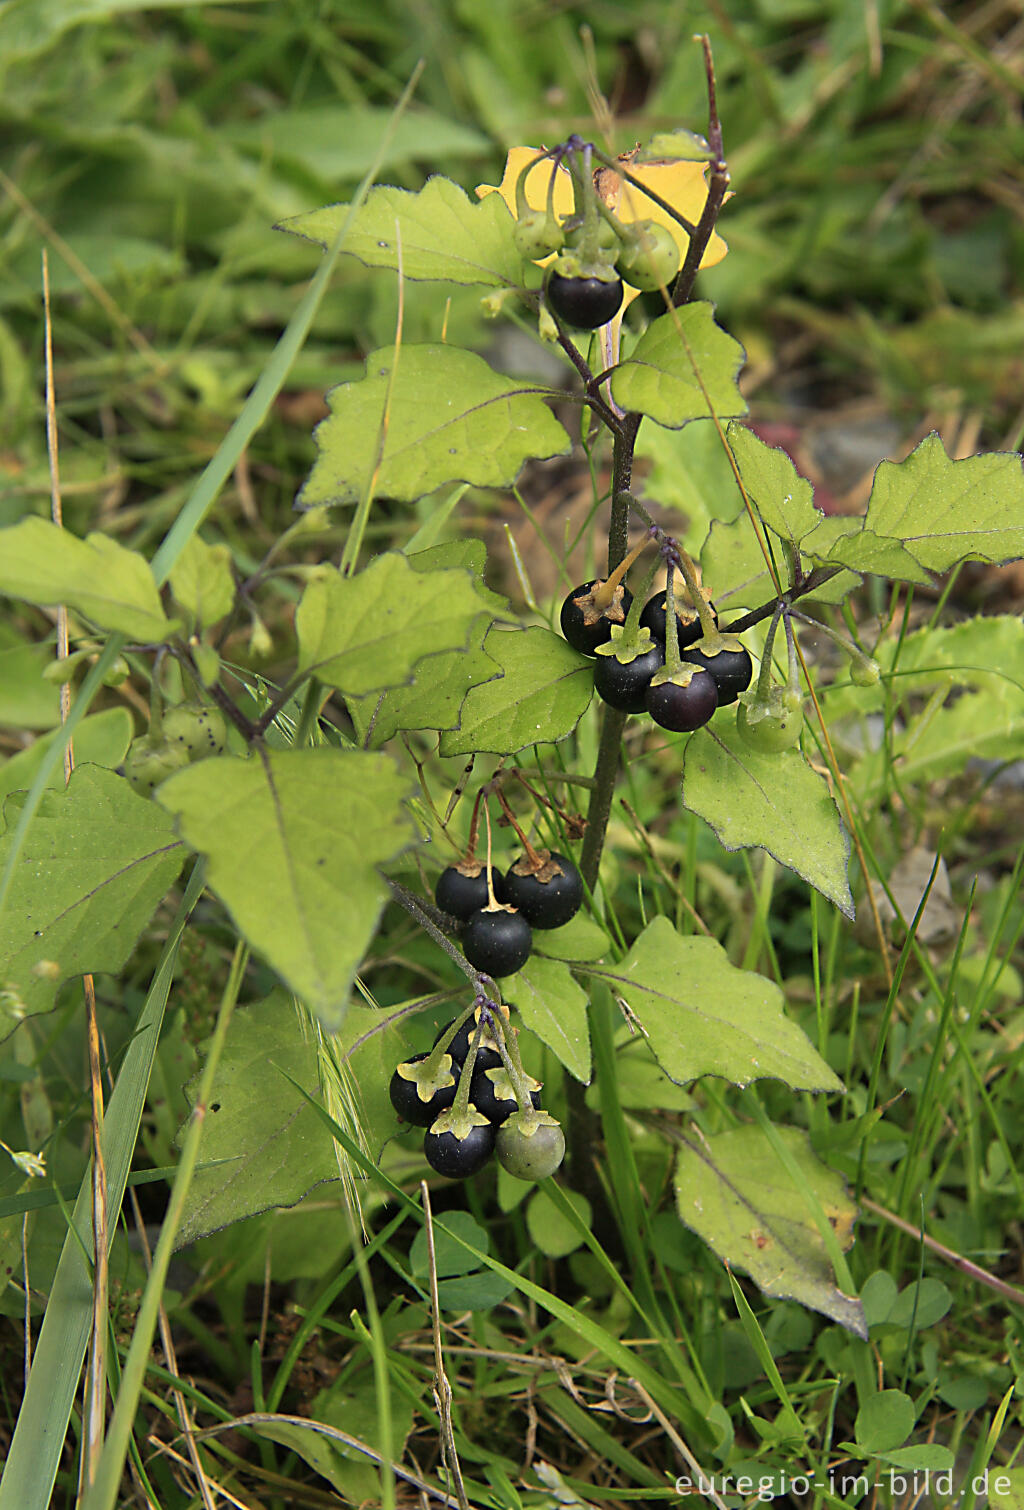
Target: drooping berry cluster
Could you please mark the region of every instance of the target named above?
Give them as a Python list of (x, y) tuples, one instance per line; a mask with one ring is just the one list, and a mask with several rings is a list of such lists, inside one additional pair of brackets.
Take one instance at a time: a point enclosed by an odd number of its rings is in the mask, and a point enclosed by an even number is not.
[(540, 1180), (557, 1170), (566, 1148), (561, 1127), (541, 1106), (541, 1084), (523, 1070), (518, 1044), (518, 1030), (509, 1023), (509, 1008), (478, 998), (471, 1008), (440, 1030), (432, 1050), (397, 1065), (390, 1084), (391, 1102), (400, 1119), (425, 1128), (424, 1155), (433, 1169), (452, 1179), (467, 1178), (481, 1170), (494, 1153), (506, 1171), (522, 1179)]
[(570, 921), (582, 904), (584, 893), (582, 878), (574, 863), (564, 855), (526, 846), (524, 854), (502, 874), (473, 858), (464, 860), (443, 870), (435, 888), (435, 902), (440, 909), (461, 923), (461, 944), (467, 959), (477, 969), (497, 979), (513, 974), (525, 964), (532, 950), (533, 929), (555, 929)]
[[(594, 330), (612, 320), (622, 306), (625, 282), (638, 291), (669, 290), (680, 270), (680, 246), (665, 225), (649, 218), (623, 223), (597, 185), (611, 171), (611, 183), (620, 184), (614, 165), (592, 144), (575, 137), (541, 155), (523, 169), (516, 186), (517, 219), (513, 234), (516, 247), (525, 261), (541, 261), (553, 257), (545, 279), (545, 303), (561, 323), (579, 330)], [(526, 178), (542, 159), (550, 158), (551, 166), (546, 210), (531, 208), (526, 199)], [(560, 218), (554, 212), (554, 189), (560, 167), (569, 170), (575, 195), (573, 213)]]

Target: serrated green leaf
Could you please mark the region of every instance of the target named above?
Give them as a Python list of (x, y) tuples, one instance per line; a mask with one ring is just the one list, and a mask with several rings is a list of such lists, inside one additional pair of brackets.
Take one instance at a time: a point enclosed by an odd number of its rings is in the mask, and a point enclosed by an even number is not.
[[(332, 413), (314, 431), (319, 455), (298, 499), (298, 507), (356, 502), (372, 479), (375, 494), (409, 503), (454, 480), (486, 487), (508, 487), (527, 458), (548, 458), (570, 450), (569, 438), (540, 395), (515, 380), (495, 373), (479, 355), (453, 346), (426, 344), (401, 346), (395, 368), (395, 347), (380, 348), (367, 358), (365, 378), (332, 389), (327, 398)], [(381, 420), (387, 403), (388, 417), (382, 453), (378, 455)]]
[(533, 955), (518, 974), (506, 984), (508, 1000), (518, 1008), (524, 1025), (542, 1040), (577, 1080), (587, 1085), (591, 1076), (591, 1056), (588, 1015), (588, 999), (565, 963)]
[[(269, 997), (238, 1010), (231, 1021), (204, 1122), (199, 1154), (200, 1167), (193, 1176), (179, 1234), (182, 1246), (222, 1227), (275, 1206), (293, 1206), (315, 1185), (339, 1177), (332, 1138), (292, 1080), (303, 1086), (309, 1096), (320, 1099), (315, 1041), (304, 1030), (294, 1003), (286, 992), (277, 988)], [(193, 1102), (197, 1080), (186, 1089)]]
[(554, 743), (570, 734), (589, 705), (593, 695), (593, 662), (572, 649), (561, 636), (539, 626), (505, 632), (492, 627), (484, 642), (484, 650), (502, 667), (502, 676), (471, 689), (463, 704), (459, 729), (442, 735), (439, 752), (444, 756), (478, 752), (511, 754), (537, 743)]
[[(684, 1143), (678, 1158), (675, 1181), (677, 1210), (682, 1221), (702, 1238), (719, 1257), (750, 1275), (763, 1293), (771, 1297), (793, 1299), (825, 1315), (863, 1338), (867, 1334), (859, 1301), (836, 1287), (820, 1233), (769, 1140), (758, 1126), (747, 1125)], [(850, 1246), (856, 1212), (841, 1178), (817, 1160), (805, 1131), (777, 1126), (776, 1135), (783, 1138), (809, 1189), (818, 1199), (844, 1250)]]
[[(523, 265), (512, 241), (513, 216), (498, 193), (477, 201), (471, 199), (458, 185), (442, 177), (432, 177), (419, 192), (383, 185), (372, 189), (354, 217), (342, 248), (368, 266), (398, 269), (400, 239), (402, 276), (414, 280), (434, 280), (491, 287), (520, 286)], [(338, 204), (285, 220), (277, 227), (329, 247), (349, 212), (348, 204)]]
[(189, 616), (193, 628), (200, 630), (211, 627), (231, 611), (235, 600), (235, 584), (231, 569), (231, 552), (226, 544), (209, 545), (197, 535), (193, 535), (183, 550), (171, 572), (169, 580), (174, 598)]
[(407, 559), (414, 570), (423, 573), (431, 573), (440, 570), (459, 568), (469, 573), (481, 603), (495, 615), (509, 615), (511, 611), (508, 599), (488, 587), (485, 581), (487, 559), (486, 548), (483, 541), (475, 538), (463, 538), (445, 542), (412, 552), (406, 551)]
[(712, 305), (696, 301), (651, 322), (629, 358), (614, 370), (611, 380), (612, 395), (619, 407), (648, 415), (658, 423), (673, 429), (713, 413), (720, 418), (744, 414), (747, 407), (735, 381), (744, 358), (742, 346), (715, 324)]
[[(899, 539), (880, 536), (865, 527), (859, 531), (843, 532), (835, 539), (823, 560), (829, 564), (841, 564), (854, 571), (911, 582), (928, 583), (931, 577)], [(805, 549), (809, 552), (813, 551), (816, 537), (812, 536), (805, 541)]]
[[(378, 750), (400, 730), (427, 729), (442, 731), (459, 728), (461, 711), (469, 690), (500, 675), (502, 669), (482, 648), (471, 644), (466, 650), (427, 656), (417, 663), (409, 686), (346, 701), (360, 744)], [(471, 634), (482, 640), (491, 621), (485, 615)]]
[(364, 570), (349, 578), (332, 567), (307, 586), (296, 614), (300, 671), (313, 671), (321, 681), (350, 695), (359, 696), (410, 683), (415, 665), (428, 653), (467, 649), (471, 633), (481, 625), (481, 602), (471, 576), (460, 568), (422, 574), (399, 552), (390, 552), (374, 559)]
[(928, 570), (941, 573), (962, 559), (979, 559), (996, 563), (1024, 557), (1024, 474), (1019, 453), (992, 453), (950, 461), (937, 433), (927, 436), (902, 463), (882, 462), (877, 469), (865, 519), (865, 529), (902, 540), (915, 559)]
[(801, 1030), (785, 1016), (782, 990), (764, 976), (734, 967), (717, 941), (705, 937), (680, 935), (666, 917), (658, 916), (644, 929), (620, 965), (594, 971), (618, 995), (622, 996), (641, 1023), (650, 1047), (666, 1075), (676, 1083), (686, 1085), (704, 1075), (716, 1075), (742, 1087), (762, 1078), (778, 1078), (795, 1090), (841, 1091), (841, 1083)]
[[(110, 709), (84, 718), (75, 731), (73, 740), (76, 762), (80, 765), (93, 765), (113, 769), (123, 761), (133, 735), (132, 717), (124, 707)], [(55, 731), (37, 739), (32, 745), (6, 760), (0, 767), (0, 809), (8, 795), (15, 791), (28, 790), (47, 750), (61, 732)], [(48, 786), (55, 789), (64, 787), (63, 764), (52, 771)]]
[(783, 538), (797, 544), (820, 524), (822, 516), (813, 504), (813, 489), (809, 481), (799, 474), (790, 456), (782, 449), (769, 446), (744, 425), (734, 423), (728, 427), (727, 436), (747, 492), (765, 524)]
[(739, 736), (733, 719), (715, 719), (716, 729), (702, 728), (687, 741), (684, 758), (682, 796), (683, 805), (707, 821), (725, 848), (761, 847), (820, 891), (849, 916), (854, 916), (847, 872), (849, 844), (837, 807), (824, 776), (814, 771), (798, 749), (765, 755), (749, 749)]
[(344, 1018), (351, 980), (371, 939), (387, 892), (376, 867), (400, 854), (412, 837), (412, 824), (401, 805), (411, 790), (387, 756), (326, 748), (287, 752), (262, 751), (245, 760), (229, 756), (205, 760), (178, 773), (158, 789), (159, 802), (177, 816), (182, 837), (208, 859), (207, 880), (249, 942), (329, 1027), (335, 1030)]
[(145, 558), (97, 531), (82, 540), (45, 519), (33, 516), (0, 531), (0, 593), (44, 607), (67, 606), (102, 628), (123, 633), (135, 641), (160, 641), (176, 627), (165, 617), (151, 570)]
[(855, 1435), (858, 1446), (868, 1453), (886, 1453), (902, 1446), (913, 1429), (916, 1415), (913, 1399), (899, 1390), (890, 1388), (881, 1390), (867, 1398), (858, 1411), (855, 1423)]
[[(61, 982), (86, 972), (115, 974), (123, 968), (152, 913), (179, 873), (186, 854), (165, 814), (132, 791), (126, 780), (97, 766), (77, 767), (66, 790), (45, 793), (25, 843), (0, 924), (0, 1037), (11, 1031), (24, 1016), (51, 1010)], [(8, 798), (3, 814), (10, 828), (24, 799), (18, 795)], [(0, 839), (0, 865), (10, 841), (7, 835)]]

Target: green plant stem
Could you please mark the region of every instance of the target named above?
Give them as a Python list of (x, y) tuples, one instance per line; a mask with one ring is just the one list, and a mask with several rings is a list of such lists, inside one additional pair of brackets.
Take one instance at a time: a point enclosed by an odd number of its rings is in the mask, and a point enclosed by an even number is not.
[(248, 959), (248, 947), (240, 940), (237, 944), (179, 1164), (122, 1375), (117, 1400), (95, 1479), (83, 1499), (82, 1510), (114, 1510), (141, 1390), (147, 1367), (166, 1277), (198, 1158), (204, 1123), (229, 1026)]

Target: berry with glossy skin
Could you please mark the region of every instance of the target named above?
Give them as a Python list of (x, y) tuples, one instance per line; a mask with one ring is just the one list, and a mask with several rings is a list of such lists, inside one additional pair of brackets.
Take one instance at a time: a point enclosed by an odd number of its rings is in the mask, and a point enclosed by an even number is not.
[[(445, 869), (438, 879), (434, 893), (436, 905), (443, 911), (461, 921), (466, 921), (472, 913), (487, 906), (489, 901), (486, 864), (462, 861)], [(496, 900), (504, 900), (501, 890), (501, 875), (492, 868), (491, 877)]]
[(617, 268), (624, 280), (638, 290), (649, 292), (662, 288), (670, 290), (680, 268), (680, 250), (666, 227), (652, 220), (636, 221), (630, 228), (631, 234), (618, 259)]
[(498, 1130), (495, 1146), (498, 1161), (508, 1173), (519, 1179), (534, 1181), (542, 1180), (555, 1172), (562, 1162), (565, 1151), (565, 1140), (559, 1123), (542, 1110), (527, 1113), (516, 1112), (504, 1122)]
[(495, 1148), (495, 1127), (470, 1103), (465, 1115), (460, 1117), (450, 1111), (442, 1114), (425, 1134), (424, 1153), (427, 1161), (435, 1171), (452, 1179), (467, 1179), (485, 1166)]
[[(459, 1068), (464, 1064), (479, 1022), (481, 1009), (479, 1007), (466, 1021), (450, 1041), (447, 1050)], [(489, 1028), (484, 1029), (478, 1049), (474, 1070), (483, 1070), (500, 1067), (503, 1062), (497, 1049), (495, 1037)], [(434, 1041), (436, 1045), (452, 1025), (450, 1021), (438, 1034)], [(506, 1035), (514, 1030), (508, 1026), (508, 1007), (503, 1009)]]
[(188, 752), (180, 745), (169, 745), (162, 739), (154, 741), (148, 734), (134, 740), (127, 753), (124, 763), (124, 772), (134, 790), (141, 796), (148, 797), (164, 780), (189, 764)]
[(222, 752), (227, 742), (227, 726), (223, 714), (216, 708), (200, 703), (185, 702), (166, 709), (163, 718), (163, 737), (170, 746), (179, 746), (185, 750), (189, 761), (196, 761)]
[(610, 321), (619, 310), (623, 296), (622, 280), (617, 278), (610, 282), (594, 277), (568, 277), (555, 273), (549, 277), (546, 289), (546, 297), (549, 307), (566, 324), (578, 329), (589, 330), (596, 329)]
[(528, 922), (518, 911), (500, 906), (493, 910), (486, 908), (473, 913), (465, 923), (462, 936), (462, 947), (467, 959), (476, 969), (496, 978), (512, 975), (519, 970), (529, 957), (532, 947), (532, 933)]
[(676, 679), (651, 684), (646, 695), (646, 708), (653, 720), (662, 727), (675, 732), (691, 732), (706, 725), (718, 706), (718, 693), (716, 683), (707, 671), (696, 667), (685, 667)]
[(758, 700), (757, 695), (752, 693), (741, 694), (737, 715), (737, 729), (744, 742), (751, 748), (761, 753), (777, 753), (793, 747), (799, 742), (804, 718), (802, 700), (797, 690), (784, 687), (770, 688), (766, 700)]
[[(640, 614), (640, 626), (649, 630), (653, 640), (664, 645), (667, 637), (667, 593), (663, 591), (649, 600)], [(684, 650), (698, 640), (703, 633), (700, 620), (695, 609), (683, 603), (678, 595), (675, 599), (679, 650)], [(718, 621), (712, 604), (710, 606), (716, 625)]]
[(603, 700), (619, 710), (629, 713), (641, 713), (645, 711), (645, 697), (652, 678), (664, 663), (664, 650), (660, 645), (652, 644), (651, 648), (627, 662), (620, 661), (615, 655), (598, 656), (595, 666), (595, 689)]
[(454, 1060), (448, 1053), (441, 1057), (436, 1074), (430, 1077), (423, 1072), (429, 1053), (422, 1053), (397, 1066), (392, 1076), (389, 1088), (390, 1100), (399, 1118), (416, 1126), (429, 1127), (442, 1112), (450, 1108), (455, 1098), (457, 1083)]
[(724, 706), (736, 701), (739, 695), (749, 686), (753, 672), (753, 666), (749, 652), (736, 641), (733, 645), (726, 641), (724, 647), (713, 655), (701, 650), (701, 641), (683, 652), (683, 660), (703, 668), (711, 674), (717, 686), (719, 706)]
[(620, 583), (608, 608), (600, 610), (593, 606), (591, 596), (594, 588), (601, 585), (601, 579), (594, 579), (575, 588), (565, 598), (560, 611), (561, 632), (571, 646), (584, 655), (592, 656), (596, 654), (598, 646), (609, 642), (613, 624), (623, 625), (633, 600), (631, 592)]
[(520, 911), (532, 928), (547, 929), (562, 927), (577, 913), (584, 899), (584, 888), (580, 873), (572, 861), (560, 854), (541, 851), (538, 857), (544, 861), (539, 870), (533, 869), (525, 855), (513, 865), (504, 876), (504, 888), (508, 901)]
[[(471, 1100), (478, 1110), (497, 1127), (518, 1110), (516, 1095), (506, 1069), (502, 1067), (483, 1070), (475, 1069), (471, 1087)], [(524, 1073), (524, 1079), (534, 1108), (539, 1110), (541, 1103), (541, 1084)]]

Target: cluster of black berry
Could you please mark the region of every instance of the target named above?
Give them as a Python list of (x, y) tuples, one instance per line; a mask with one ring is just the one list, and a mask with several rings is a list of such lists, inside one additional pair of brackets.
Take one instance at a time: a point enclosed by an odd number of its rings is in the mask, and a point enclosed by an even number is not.
[(540, 1107), (541, 1084), (523, 1071), (515, 1029), (509, 1022), (509, 1009), (479, 998), (468, 1011), (442, 1028), (432, 1049), (396, 1066), (390, 1085), (390, 1098), (399, 1118), (425, 1129), (424, 1154), (431, 1167), (448, 1178), (464, 1179), (480, 1171), (494, 1153), (508, 1173), (525, 1180), (541, 1180), (559, 1168), (566, 1147), (559, 1123)]
[(461, 944), (467, 959), (477, 969), (496, 979), (518, 972), (532, 951), (532, 929), (555, 929), (570, 921), (582, 904), (584, 893), (582, 878), (574, 863), (562, 854), (529, 848), (503, 874), (470, 857), (443, 871), (435, 888), (435, 903), (444, 912), (461, 923)]
[(661, 727), (678, 732), (692, 732), (707, 723), (717, 708), (735, 702), (751, 681), (753, 667), (749, 652), (734, 636), (719, 634), (714, 607), (703, 599), (698, 607), (672, 594), (676, 640), (669, 648), (669, 589), (654, 596), (638, 613), (622, 580), (591, 581), (574, 589), (563, 602), (559, 619), (564, 637), (577, 651), (595, 658), (595, 689), (604, 701), (625, 713), (648, 713)]

